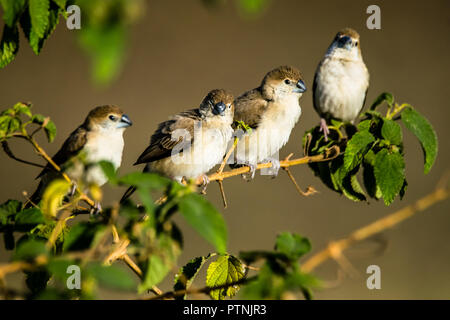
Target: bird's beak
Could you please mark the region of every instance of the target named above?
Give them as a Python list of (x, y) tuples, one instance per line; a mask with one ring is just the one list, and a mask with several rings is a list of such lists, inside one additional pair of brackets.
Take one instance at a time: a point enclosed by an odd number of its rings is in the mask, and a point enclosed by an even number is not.
[(307, 89), (305, 83), (301, 80), (299, 80), (296, 85), (296, 86), (293, 90), (293, 92), (298, 93), (302, 93), (306, 91)]
[(132, 122), (128, 116), (124, 114), (125, 115), (122, 115), (120, 122), (119, 122), (117, 127), (120, 128), (124, 128), (128, 127), (132, 125)]
[(351, 50), (353, 46), (352, 39), (352, 38), (348, 36), (344, 36), (339, 39), (339, 47), (344, 48), (348, 50)]
[(226, 105), (222, 102), (218, 102), (220, 103), (215, 104), (212, 111), (214, 115), (223, 115), (225, 110), (226, 110)]

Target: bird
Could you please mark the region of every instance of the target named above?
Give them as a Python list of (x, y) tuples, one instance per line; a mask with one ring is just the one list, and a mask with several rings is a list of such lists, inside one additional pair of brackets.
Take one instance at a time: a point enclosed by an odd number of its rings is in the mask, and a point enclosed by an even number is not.
[[(217, 164), (221, 163), (226, 152), (233, 133), (232, 127), (234, 110), (233, 95), (224, 89), (214, 89), (205, 96), (198, 108), (181, 112), (159, 124), (156, 130), (151, 136), (149, 145), (138, 158), (134, 165), (145, 164), (144, 172), (156, 173), (181, 183), (184, 178), (188, 179), (203, 178), (203, 184), (207, 185), (209, 181), (205, 174)], [(121, 204), (132, 195), (136, 188), (132, 186), (126, 191), (121, 200)]]
[(369, 85), (369, 73), (362, 57), (360, 42), (360, 35), (354, 30), (350, 28), (345, 28), (338, 32), (319, 64), (316, 70), (313, 85), (313, 104), (315, 109), (321, 117), (320, 124), (320, 131), (324, 133), (325, 141), (328, 141), (329, 129), (326, 123), (331, 119), (335, 119), (347, 122), (353, 122), (363, 108), (365, 101)]
[(276, 176), (280, 167), (280, 162), (273, 156), (288, 142), (291, 132), (301, 115), (301, 108), (298, 100), (307, 89), (301, 73), (297, 68), (290, 66), (281, 66), (268, 72), (264, 77), (260, 86), (244, 93), (235, 100), (235, 112), (234, 119), (235, 123), (242, 121), (251, 128), (251, 132), (241, 133), (236, 133), (240, 138), (236, 147), (232, 168), (246, 165), (250, 167), (250, 177), (254, 178), (257, 163), (264, 162), (272, 162), (272, 167), (269, 174)]
[[(89, 112), (83, 123), (74, 130), (65, 141), (62, 146), (52, 159), (72, 181), (73, 185), (69, 195), (73, 195), (79, 184), (88, 187), (94, 184), (100, 187), (107, 182), (107, 178), (100, 167), (96, 164), (103, 160), (111, 162), (116, 170), (121, 164), (124, 145), (123, 133), (126, 128), (132, 125), (130, 118), (118, 107), (113, 105), (104, 105), (96, 107)], [(36, 204), (40, 201), (47, 186), (55, 179), (61, 177), (61, 173), (56, 171), (52, 165), (48, 164), (36, 178), (41, 180), (36, 190), (30, 198), (31, 203)], [(101, 210), (99, 203), (96, 203), (96, 209)]]

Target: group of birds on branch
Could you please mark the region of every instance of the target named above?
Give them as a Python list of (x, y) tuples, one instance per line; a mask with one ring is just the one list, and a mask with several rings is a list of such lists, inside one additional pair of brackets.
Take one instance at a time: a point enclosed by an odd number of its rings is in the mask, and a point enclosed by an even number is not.
[[(241, 130), (231, 166), (250, 166), (249, 174), (253, 179), (257, 163), (272, 162), (271, 174), (276, 175), (281, 165), (274, 156), (287, 142), (291, 132), (301, 115), (300, 98), (307, 88), (299, 70), (291, 66), (281, 66), (267, 73), (258, 87), (246, 92), (235, 99), (231, 93), (222, 89), (216, 89), (209, 92), (200, 104), (198, 108), (181, 112), (159, 125), (151, 137), (149, 145), (138, 158), (134, 165), (145, 164), (144, 172), (154, 172), (181, 182), (184, 178), (193, 179), (203, 176), (205, 185), (209, 182), (206, 173), (222, 161), (237, 130), (236, 123), (244, 123), (246, 127), (245, 133)], [(345, 122), (352, 122), (358, 115), (363, 107), (369, 83), (369, 74), (362, 58), (359, 35), (354, 29), (346, 28), (337, 33), (316, 70), (313, 86), (313, 97), (314, 107), (320, 116), (320, 128), (326, 140), (329, 133), (327, 123), (332, 119), (338, 119)], [(101, 168), (95, 164), (102, 160), (110, 161), (116, 169), (121, 165), (122, 153), (124, 145), (123, 133), (126, 128), (132, 125), (130, 118), (116, 106), (107, 105), (98, 107), (90, 111), (83, 124), (73, 131), (53, 158), (54, 162), (75, 182), (82, 182), (83, 186), (95, 184), (101, 187), (107, 180)], [(47, 185), (60, 174), (49, 164), (38, 176), (41, 180), (36, 191), (30, 199), (32, 203), (38, 203)], [(122, 201), (126, 199), (133, 193), (134, 189), (130, 188), (123, 196)]]

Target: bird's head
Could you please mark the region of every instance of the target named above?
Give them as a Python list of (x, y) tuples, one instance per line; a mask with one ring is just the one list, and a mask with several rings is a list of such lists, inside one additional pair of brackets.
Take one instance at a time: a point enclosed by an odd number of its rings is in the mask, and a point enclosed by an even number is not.
[(353, 29), (349, 28), (345, 28), (337, 33), (333, 41), (328, 50), (328, 54), (337, 55), (343, 58), (349, 58), (347, 59), (356, 58), (361, 55), (360, 44), (360, 35)]
[(301, 74), (299, 70), (294, 67), (288, 66), (281, 66), (267, 73), (264, 78), (261, 85), (262, 90), (265, 97), (271, 100), (276, 100), (284, 97), (289, 95), (295, 95), (299, 97), (306, 91), (306, 86), (304, 82)]
[(208, 93), (202, 102), (199, 109), (202, 116), (206, 118), (211, 117), (220, 117), (232, 121), (234, 114), (234, 99), (233, 95), (229, 92), (223, 89), (214, 89)]
[(91, 130), (101, 130), (103, 131), (108, 130), (123, 130), (128, 127), (132, 125), (130, 118), (125, 114), (123, 112), (119, 107), (111, 105), (107, 105), (103, 106), (99, 106), (91, 110), (88, 115), (85, 121), (85, 125)]

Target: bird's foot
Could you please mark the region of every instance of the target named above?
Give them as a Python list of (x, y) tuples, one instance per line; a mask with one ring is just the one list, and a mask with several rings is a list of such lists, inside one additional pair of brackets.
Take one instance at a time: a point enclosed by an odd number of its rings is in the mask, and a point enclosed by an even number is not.
[(68, 196), (69, 198), (74, 196), (76, 192), (78, 186), (76, 182), (72, 182), (72, 185), (70, 190), (68, 194)]
[(251, 163), (246, 161), (244, 165), (249, 167), (249, 172), (247, 173), (242, 174), (242, 176), (246, 181), (250, 181), (254, 179), (256, 172), (256, 164)]
[(330, 132), (328, 127), (324, 118), (321, 118), (320, 121), (320, 127), (319, 131), (324, 133), (324, 138), (327, 143), (328, 140), (328, 136)]
[(206, 194), (206, 190), (208, 185), (210, 182), (210, 181), (209, 177), (205, 174), (204, 173), (201, 177), (203, 181), (202, 182), (201, 186), (202, 188), (200, 192), (202, 194)]
[(269, 161), (272, 165), (272, 167), (270, 168), (268, 168), (269, 175), (273, 176), (271, 177), (273, 178), (277, 177), (280, 167), (281, 167), (280, 162), (278, 159), (274, 158), (270, 157), (272, 158), (266, 158), (268, 159), (264, 160), (265, 163), (269, 163)]
[(91, 216), (94, 216), (98, 214), (102, 211), (102, 209), (101, 205), (99, 201), (95, 201), (94, 205), (91, 210), (90, 213)]

